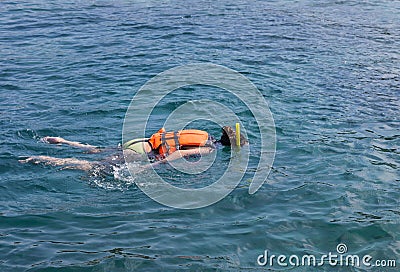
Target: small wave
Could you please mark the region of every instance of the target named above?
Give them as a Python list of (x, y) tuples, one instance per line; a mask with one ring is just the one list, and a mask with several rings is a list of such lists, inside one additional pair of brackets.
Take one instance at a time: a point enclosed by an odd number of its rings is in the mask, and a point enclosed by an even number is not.
[(127, 162), (124, 164), (110, 165), (106, 167), (102, 166), (96, 167), (90, 172), (89, 178), (89, 182), (100, 188), (108, 190), (119, 190), (124, 191), (129, 189), (133, 185), (137, 182), (138, 177), (143, 173), (145, 169), (140, 166), (142, 166), (141, 162), (129, 162), (131, 169), (136, 168), (140, 170), (135, 173), (129, 171)]

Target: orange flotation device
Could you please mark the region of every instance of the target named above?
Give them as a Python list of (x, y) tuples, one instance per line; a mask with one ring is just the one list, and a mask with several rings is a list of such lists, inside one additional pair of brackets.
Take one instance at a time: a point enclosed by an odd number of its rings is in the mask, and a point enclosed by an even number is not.
[(204, 146), (207, 144), (209, 137), (208, 133), (204, 131), (191, 129), (187, 130), (182, 130), (175, 132), (166, 132), (164, 128), (162, 128), (156, 133), (152, 135), (148, 141), (151, 145), (153, 150), (157, 152), (160, 156), (167, 156), (177, 150), (182, 149), (189, 147), (199, 147)]

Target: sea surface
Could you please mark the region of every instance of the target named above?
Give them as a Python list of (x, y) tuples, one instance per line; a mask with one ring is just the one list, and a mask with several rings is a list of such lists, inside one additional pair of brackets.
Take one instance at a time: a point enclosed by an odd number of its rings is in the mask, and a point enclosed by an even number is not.
[[(400, 263), (400, 1), (330, 1), (326, 0), (272, 1), (150, 1), (119, 0), (113, 1), (6, 1), (0, 3), (0, 271), (222, 271), (398, 271)], [(121, 142), (124, 117), (131, 100), (140, 87), (157, 74), (171, 68), (192, 63), (211, 63), (228, 67), (247, 77), (260, 91), (268, 103), (275, 121), (277, 145), (273, 168), (266, 183), (253, 195), (247, 193), (258, 157), (250, 156), (249, 168), (239, 186), (223, 200), (205, 208), (190, 210), (175, 209), (159, 204), (143, 193), (123, 166), (105, 175), (42, 165), (22, 164), (17, 161), (33, 154), (94, 160), (102, 158), (102, 154), (89, 154), (72, 147), (46, 144), (40, 140), (45, 136), (58, 136), (107, 148), (118, 146)], [(270, 255), (296, 255), (337, 253), (338, 244), (346, 244), (348, 254), (371, 255), (374, 260), (395, 260), (398, 268), (333, 266), (326, 262), (318, 267), (299, 266), (259, 265), (256, 258), (267, 250)], [(189, 100), (208, 98), (230, 106), (248, 129), (250, 144), (260, 144), (256, 131), (252, 132), (253, 116), (240, 102), (210, 88), (194, 86), (192, 91), (179, 90), (161, 101), (154, 119), (161, 122), (177, 107)], [(168, 167), (160, 170), (176, 184), (204, 186), (223, 172), (230, 150), (219, 149), (215, 166), (210, 171), (193, 179)], [(196, 125), (219, 138), (220, 130), (216, 124), (199, 121)], [(201, 118), (191, 111), (194, 119)]]

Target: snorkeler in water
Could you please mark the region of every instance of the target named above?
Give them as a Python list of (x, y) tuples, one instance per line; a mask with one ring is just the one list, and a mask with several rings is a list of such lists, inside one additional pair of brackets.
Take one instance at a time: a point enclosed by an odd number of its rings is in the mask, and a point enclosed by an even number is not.
[[(236, 132), (229, 126), (222, 127), (222, 135), (219, 141), (205, 131), (192, 129), (168, 132), (163, 128), (149, 138), (141, 139), (134, 139), (124, 143), (117, 153), (100, 161), (94, 161), (82, 160), (74, 158), (59, 158), (47, 156), (32, 156), (26, 159), (20, 160), (21, 163), (32, 163), (36, 164), (43, 163), (47, 165), (59, 166), (63, 166), (68, 169), (75, 169), (89, 171), (97, 167), (104, 168), (132, 161), (136, 161), (144, 156), (154, 164), (175, 160), (180, 158), (208, 154), (214, 151), (218, 145), (229, 146), (235, 145), (236, 141)], [(42, 140), (47, 143), (54, 144), (65, 144), (86, 150), (89, 153), (95, 153), (102, 152), (101, 148), (91, 145), (64, 139), (60, 137), (44, 137)], [(248, 143), (247, 139), (240, 133), (240, 145), (244, 145)]]

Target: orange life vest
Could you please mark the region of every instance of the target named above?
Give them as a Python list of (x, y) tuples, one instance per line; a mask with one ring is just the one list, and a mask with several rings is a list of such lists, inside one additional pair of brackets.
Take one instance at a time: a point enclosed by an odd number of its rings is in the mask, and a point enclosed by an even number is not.
[(204, 131), (191, 129), (189, 130), (182, 130), (175, 132), (166, 132), (164, 128), (162, 128), (156, 133), (152, 135), (148, 141), (151, 145), (153, 150), (155, 150), (159, 155), (166, 156), (172, 153), (177, 150), (187, 147), (196, 147), (205, 146), (209, 138), (208, 133)]

